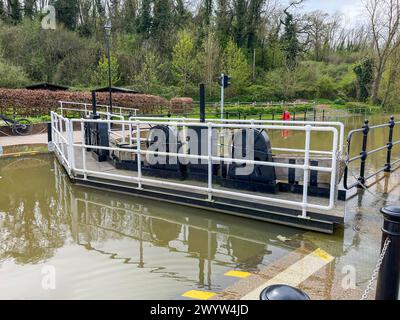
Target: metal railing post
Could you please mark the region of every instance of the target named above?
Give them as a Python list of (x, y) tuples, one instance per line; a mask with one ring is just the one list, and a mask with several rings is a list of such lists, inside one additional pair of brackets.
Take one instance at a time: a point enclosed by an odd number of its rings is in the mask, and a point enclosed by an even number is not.
[(381, 209), (384, 219), (382, 242), (382, 255), (384, 254), (381, 265), (377, 282), (376, 296), (376, 300), (399, 300), (400, 270), (400, 207), (396, 206), (389, 206)]
[(392, 152), (393, 146), (393, 136), (394, 128), (396, 124), (394, 118), (394, 116), (391, 116), (389, 124), (389, 138), (387, 146), (387, 158), (386, 167), (384, 171), (390, 173), (392, 168), (391, 161)]
[(68, 145), (68, 161), (69, 161), (72, 173), (75, 168), (75, 157), (74, 148), (73, 143), (74, 145), (73, 138), (73, 122), (66, 119), (66, 129)]
[(82, 148), (82, 168), (84, 176), (84, 180), (87, 180), (87, 175), (86, 170), (87, 172), (86, 165), (86, 147), (87, 149), (86, 143), (85, 124), (84, 122), (81, 122), (81, 130)]
[(369, 124), (369, 120), (365, 120), (365, 123), (363, 127), (363, 135), (362, 150), (360, 154), (361, 156), (360, 174), (358, 179), (359, 185), (358, 183), (358, 188), (360, 188), (365, 185), (366, 180), (365, 177), (365, 173), (366, 161), (368, 157), (367, 146), (368, 140), (368, 136), (370, 129)]
[(308, 124), (306, 127), (305, 147), (304, 168), (303, 189), (303, 195), (302, 212), (302, 216), (303, 218), (307, 218), (307, 214), (308, 194), (308, 189), (310, 170), (310, 162), (309, 164), (310, 159), (310, 155), (311, 135), (311, 131), (312, 127)]
[(209, 123), (208, 126), (208, 201), (212, 201), (212, 189), (213, 188), (212, 165), (212, 123)]
[(136, 133), (137, 155), (138, 173), (138, 189), (142, 189), (142, 170), (141, 165), (142, 167), (141, 158), (141, 140), (140, 123), (138, 120), (136, 123)]

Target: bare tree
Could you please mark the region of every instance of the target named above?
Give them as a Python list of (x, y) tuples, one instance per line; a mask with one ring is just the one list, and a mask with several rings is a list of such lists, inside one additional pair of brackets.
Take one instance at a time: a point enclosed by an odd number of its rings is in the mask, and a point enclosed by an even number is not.
[(376, 59), (376, 70), (373, 83), (371, 97), (373, 103), (379, 103), (379, 92), (380, 86), (387, 62), (392, 54), (400, 44), (400, 0), (364, 0), (363, 3), (367, 13), (371, 30), (374, 52)]

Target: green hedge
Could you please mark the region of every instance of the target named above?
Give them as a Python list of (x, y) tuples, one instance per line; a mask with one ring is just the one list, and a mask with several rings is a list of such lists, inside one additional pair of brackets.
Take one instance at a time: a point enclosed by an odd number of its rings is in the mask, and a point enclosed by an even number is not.
[(363, 114), (364, 113), (368, 114), (372, 114), (381, 112), (381, 108), (379, 106), (375, 106), (364, 103), (358, 102), (347, 102), (345, 105), (345, 109), (351, 113), (359, 113)]

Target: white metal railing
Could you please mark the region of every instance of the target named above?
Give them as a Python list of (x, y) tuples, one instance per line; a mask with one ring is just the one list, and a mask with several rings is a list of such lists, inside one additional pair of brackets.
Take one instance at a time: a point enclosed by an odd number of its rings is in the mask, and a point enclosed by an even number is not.
[[(339, 122), (317, 121), (296, 121), (274, 120), (240, 120), (218, 119), (212, 119), (213, 122), (230, 124), (228, 123), (241, 124), (260, 124), (281, 125), (285, 125), (290, 130), (294, 126), (300, 125), (323, 126), (323, 127), (328, 126), (336, 127), (339, 131), (339, 138), (338, 155), (340, 158), (343, 154), (344, 142), (345, 128), (343, 123)], [(154, 120), (167, 122), (172, 122), (176, 121), (185, 123), (186, 122), (197, 122), (201, 121), (197, 118), (187, 118), (183, 117), (177, 118), (153, 117), (143, 117), (133, 116), (128, 119), (131, 121), (152, 121)], [(280, 148), (272, 147), (272, 151), (281, 151), (286, 152), (301, 153), (305, 151), (301, 149), (294, 149)], [(329, 155), (329, 152), (322, 151), (310, 150), (311, 154)]]
[[(59, 105), (60, 105), (59, 109), (62, 116), (64, 116), (64, 111), (73, 111), (84, 112), (85, 116), (90, 116), (92, 113), (92, 104), (86, 103), (66, 101), (58, 101)], [(112, 105), (112, 113), (109, 111), (111, 110), (110, 105), (95, 104), (99, 111), (96, 113), (104, 113), (111, 114), (114, 116), (136, 116), (139, 110), (135, 108), (129, 108), (116, 106)], [(76, 105), (76, 108), (72, 107)], [(100, 111), (104, 109), (106, 111)]]
[[(70, 175), (82, 174), (85, 180), (90, 175), (118, 181), (128, 178), (137, 185), (138, 190), (150, 186), (154, 186), (190, 190), (207, 195), (209, 201), (213, 201), (214, 196), (221, 195), (268, 203), (275, 203), (283, 205), (289, 205), (300, 208), (302, 212), (301, 217), (307, 218), (307, 209), (331, 210), (336, 206), (337, 176), (337, 164), (342, 144), (337, 127), (341, 129), (343, 125), (339, 123), (332, 123), (331, 127), (326, 124), (298, 122), (291, 124), (282, 121), (257, 121), (234, 123), (233, 121), (228, 123), (206, 123), (192, 122), (187, 119), (171, 121), (167, 124), (176, 128), (198, 127), (206, 128), (208, 132), (208, 146), (207, 155), (188, 154), (186, 153), (145, 150), (141, 149), (141, 129), (148, 126), (159, 125), (166, 125), (164, 121), (151, 120), (143, 121), (139, 120), (83, 119), (67, 119), (56, 113), (52, 112), (52, 123), (53, 141), (56, 146), (55, 150), (69, 171)], [(253, 129), (276, 130), (289, 130), (305, 132), (304, 149), (283, 149), (287, 151), (296, 153), (300, 152), (304, 153), (304, 165), (296, 164), (239, 159), (213, 155), (212, 144), (213, 130), (232, 129)], [(262, 195), (217, 189), (213, 184), (213, 163), (222, 162), (297, 169), (304, 171), (303, 180), (303, 193), (301, 201), (296, 201), (270, 197)], [(188, 159), (203, 160), (207, 161), (208, 169), (207, 187), (200, 186), (176, 181), (176, 182), (154, 179), (142, 175), (142, 155), (167, 156)], [(137, 155), (137, 176), (129, 176), (121, 174), (91, 170), (87, 166), (86, 152), (87, 148), (91, 149), (126, 152)], [(116, 147), (104, 146), (86, 145), (85, 138), (85, 123), (95, 123), (93, 122), (126, 126), (130, 127), (130, 140), (135, 132), (136, 145), (129, 149)], [(330, 173), (330, 190), (329, 203), (326, 205), (310, 203), (308, 193), (309, 187), (310, 171)], [(326, 132), (332, 134), (332, 149), (328, 151), (316, 151), (310, 150), (311, 132)], [(323, 167), (310, 165), (310, 156), (313, 152), (330, 156), (331, 166)], [(75, 123), (80, 124), (82, 143), (74, 143), (73, 138), (73, 128)], [(82, 156), (82, 168), (75, 167), (75, 149), (81, 150)], [(64, 123), (61, 130), (58, 123)], [(64, 145), (69, 151), (65, 154)]]

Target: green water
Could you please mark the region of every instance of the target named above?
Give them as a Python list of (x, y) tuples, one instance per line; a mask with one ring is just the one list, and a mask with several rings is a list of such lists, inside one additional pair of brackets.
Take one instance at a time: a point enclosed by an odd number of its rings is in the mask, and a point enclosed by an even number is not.
[[(326, 235), (199, 210), (119, 194), (74, 186), (51, 154), (0, 159), (0, 299), (179, 299), (184, 292), (195, 289), (219, 292), (238, 280), (223, 275), (233, 269), (256, 272), (272, 264), (293, 251), (302, 248), (312, 250), (319, 247), (329, 252), (335, 259), (329, 273), (320, 281), (322, 298), (346, 298), (340, 287), (343, 267), (350, 265), (358, 266), (357, 288), (346, 293), (356, 296), (363, 290), (376, 263), (379, 250), (381, 217), (378, 211), (387, 198), (391, 201), (399, 201), (398, 175), (379, 181), (371, 190), (382, 198), (377, 198), (366, 192), (360, 194), (347, 203), (346, 225), (333, 235)], [(280, 147), (292, 146), (304, 138), (299, 134), (293, 134), (285, 138)], [(384, 159), (383, 153), (370, 159), (369, 170), (379, 167)], [(378, 146), (386, 139), (386, 133), (384, 129), (369, 142)], [(49, 269), (54, 271), (54, 287), (45, 286)], [(348, 118), (349, 128), (359, 127), (363, 119)], [(373, 116), (372, 123), (382, 123), (388, 116)], [(321, 139), (313, 142), (315, 148), (326, 146), (325, 142)], [(399, 152), (394, 150), (394, 159), (399, 158)], [(361, 140), (356, 140), (353, 145), (358, 146)], [(272, 137), (273, 143), (280, 137)]]

